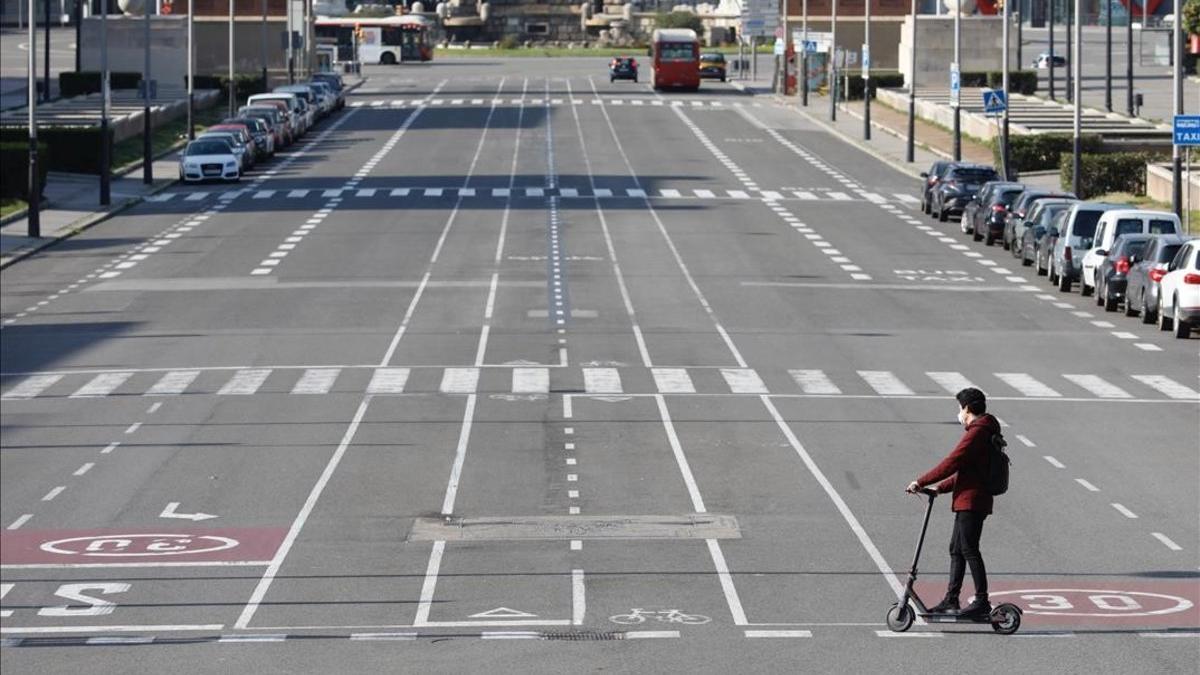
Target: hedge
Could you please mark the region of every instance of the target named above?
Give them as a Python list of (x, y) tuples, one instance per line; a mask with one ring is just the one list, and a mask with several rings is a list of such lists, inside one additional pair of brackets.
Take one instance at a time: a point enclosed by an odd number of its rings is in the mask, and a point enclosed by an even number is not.
[[(1146, 163), (1163, 158), (1160, 154), (1145, 152), (1118, 152), (1103, 154), (1090, 154), (1086, 153), (1081, 155), (1081, 168), (1082, 172), (1078, 194), (1079, 198), (1086, 199), (1112, 192), (1124, 192), (1136, 195), (1146, 194)], [(1068, 189), (1073, 185), (1073, 157), (1069, 154), (1064, 154), (1060, 161), (1060, 179), (1063, 186)]]
[[(872, 98), (876, 98), (876, 91), (880, 88), (898, 88), (904, 86), (904, 77), (901, 73), (890, 73), (875, 74), (870, 77)], [(859, 100), (863, 99), (864, 82), (861, 75), (852, 75), (849, 79), (849, 87), (844, 96), (850, 100)]]
[[(28, 158), (29, 146), (28, 142), (5, 141), (0, 143), (0, 197), (8, 198), (17, 197), (27, 202), (31, 201), (28, 196)], [(39, 188), (44, 191), (49, 166), (45, 160), (48, 154), (48, 146), (44, 143), (39, 141)]]
[[(1022, 172), (1055, 169), (1060, 168), (1060, 155), (1073, 153), (1073, 138), (1071, 134), (1052, 134), (1010, 135), (1009, 140), (1010, 174), (1018, 174)], [(1099, 153), (1102, 148), (1102, 137), (1097, 134), (1082, 134), (1081, 139), (1082, 152), (1087, 153)], [(990, 143), (996, 167), (1001, 165), (1001, 153), (1000, 140), (997, 136)]]
[[(961, 86), (966, 87), (984, 87), (996, 89), (1001, 88), (1003, 84), (1003, 73), (999, 71), (966, 71), (961, 73)], [(1009, 92), (1029, 95), (1036, 93), (1038, 85), (1038, 75), (1036, 71), (1009, 71)]]
[[(80, 173), (100, 173), (100, 131), (98, 127), (92, 128), (39, 128), (38, 133), (39, 142), (44, 142), (47, 147), (45, 152), (40, 154), (42, 166), (49, 170)], [(0, 127), (0, 143), (21, 142), (27, 147), (28, 132), (26, 127)], [(113, 141), (113, 133), (110, 128), (109, 135), (110, 148)]]
[[(80, 72), (63, 72), (59, 74), (59, 83), (60, 95), (64, 97), (71, 97), (101, 92), (101, 73), (94, 71), (82, 71)], [(141, 73), (135, 72), (110, 72), (110, 88), (115, 89), (137, 89), (141, 80)]]
[[(236, 73), (234, 77), (236, 95), (240, 100), (252, 95), (266, 92), (265, 82), (260, 74), (255, 75), (240, 73)], [(218, 90), (222, 93), (222, 97), (227, 100), (229, 85), (229, 75), (197, 75), (195, 79), (195, 89), (203, 89)], [(187, 81), (186, 75), (183, 81), (186, 87)]]

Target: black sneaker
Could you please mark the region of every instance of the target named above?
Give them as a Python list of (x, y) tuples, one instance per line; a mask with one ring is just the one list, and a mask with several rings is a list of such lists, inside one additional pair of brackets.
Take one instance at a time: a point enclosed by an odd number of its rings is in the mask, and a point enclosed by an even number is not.
[(980, 597), (976, 596), (967, 607), (964, 608), (958, 613), (962, 616), (980, 616), (988, 614), (991, 610), (991, 605), (986, 597)]
[(946, 596), (940, 603), (928, 609), (930, 614), (941, 614), (958, 612), (960, 605), (959, 598)]

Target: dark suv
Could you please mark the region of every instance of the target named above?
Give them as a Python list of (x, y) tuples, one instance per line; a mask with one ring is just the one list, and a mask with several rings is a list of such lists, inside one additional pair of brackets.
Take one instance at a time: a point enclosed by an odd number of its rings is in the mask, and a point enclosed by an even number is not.
[(609, 64), (610, 78), (610, 82), (620, 79), (626, 79), (638, 82), (638, 65), (636, 59), (629, 57), (614, 57)]
[(946, 160), (939, 160), (933, 162), (928, 172), (922, 172), (920, 175), (922, 179), (921, 202), (921, 208), (922, 212), (928, 214), (932, 213), (931, 207), (932, 201), (931, 192), (946, 171), (958, 163)]
[(939, 221), (945, 221), (950, 213), (961, 213), (964, 208), (976, 195), (984, 183), (998, 180), (999, 176), (995, 169), (989, 166), (973, 164), (957, 164), (946, 171), (931, 191), (932, 209), (936, 214)]
[(1024, 184), (1005, 181), (993, 181), (984, 184), (975, 197), (964, 208), (960, 228), (964, 234), (970, 234), (975, 235), (975, 240), (979, 239), (978, 233), (994, 220), (1002, 220), (1009, 206), (1014, 200), (1025, 188)]

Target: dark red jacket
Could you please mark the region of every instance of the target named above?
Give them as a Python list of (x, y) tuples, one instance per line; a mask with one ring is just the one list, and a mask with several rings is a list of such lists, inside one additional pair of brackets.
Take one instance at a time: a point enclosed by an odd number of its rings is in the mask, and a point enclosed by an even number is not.
[(998, 421), (989, 414), (984, 414), (971, 422), (955, 448), (934, 468), (915, 480), (921, 487), (937, 483), (938, 493), (953, 492), (952, 511), (975, 511), (991, 514), (993, 506), (993, 497), (986, 486), (993, 436), (1001, 432)]

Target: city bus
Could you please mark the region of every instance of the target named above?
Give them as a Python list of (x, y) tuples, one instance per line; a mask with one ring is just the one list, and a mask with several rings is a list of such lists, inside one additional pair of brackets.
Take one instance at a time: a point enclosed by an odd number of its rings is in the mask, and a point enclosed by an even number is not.
[(694, 31), (689, 29), (658, 29), (653, 32), (651, 50), (652, 64), (651, 85), (656, 90), (667, 88), (683, 88), (696, 90), (700, 87), (699, 66), (700, 49), (698, 37)]
[[(402, 62), (421, 62), (433, 60), (433, 21), (419, 15), (378, 17), (318, 17), (315, 22), (316, 42), (324, 44), (336, 44), (339, 60), (356, 60), (363, 63), (391, 65)], [(357, 43), (357, 54), (353, 53)]]

